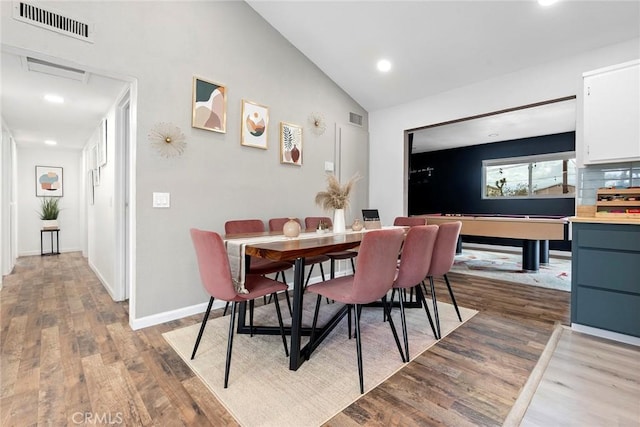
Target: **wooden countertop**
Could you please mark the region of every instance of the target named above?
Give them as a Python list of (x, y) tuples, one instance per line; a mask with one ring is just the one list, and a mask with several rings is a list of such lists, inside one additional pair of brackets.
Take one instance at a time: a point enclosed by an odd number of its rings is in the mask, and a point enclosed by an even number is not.
[(574, 217), (569, 217), (569, 221), (573, 222), (588, 223), (616, 224), (640, 225), (640, 218), (620, 217), (621, 218), (609, 217), (598, 217), (576, 216), (572, 216)]

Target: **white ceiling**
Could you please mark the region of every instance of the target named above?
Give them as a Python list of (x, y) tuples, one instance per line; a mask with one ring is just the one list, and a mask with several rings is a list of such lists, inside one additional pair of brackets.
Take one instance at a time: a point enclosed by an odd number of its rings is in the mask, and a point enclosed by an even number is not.
[[(81, 149), (91, 137), (105, 115), (125, 88), (125, 82), (95, 74), (88, 73), (85, 82), (28, 70), (25, 65), (25, 56), (3, 51), (1, 55), (1, 94), (2, 116), (18, 145), (24, 147), (43, 147), (44, 140), (56, 140), (56, 147), (71, 149)], [(44, 100), (45, 94), (55, 94), (63, 97), (65, 102), (61, 104), (53, 104)]]
[[(487, 1), (260, 1), (248, 0), (248, 4), (368, 111), (382, 109), (535, 65), (627, 40), (640, 37), (640, 1), (563, 1), (544, 9), (533, 0)], [(61, 147), (81, 147), (91, 135), (108, 109), (124, 88), (124, 82), (93, 74), (83, 83), (25, 71), (19, 58), (3, 50), (1, 61), (1, 88), (2, 116), (19, 144), (41, 144), (44, 139), (56, 139)], [(47, 105), (41, 97), (48, 92), (60, 93), (68, 101), (63, 105)], [(393, 68), (388, 74), (380, 74), (375, 68), (376, 61), (384, 56), (393, 62)], [(537, 128), (545, 131), (541, 123)]]

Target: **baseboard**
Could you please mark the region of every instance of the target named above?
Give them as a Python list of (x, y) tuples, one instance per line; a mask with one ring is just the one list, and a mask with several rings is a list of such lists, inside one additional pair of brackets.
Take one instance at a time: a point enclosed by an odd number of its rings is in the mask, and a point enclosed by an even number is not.
[[(155, 314), (137, 319), (130, 319), (129, 323), (132, 329), (135, 330), (144, 328), (175, 320), (205, 312), (208, 305), (208, 301), (203, 303)], [(216, 300), (213, 305), (212, 309), (222, 308), (226, 305), (226, 301)]]
[[(26, 256), (32, 256), (41, 255), (41, 253), (38, 249), (37, 251), (24, 251), (19, 253), (17, 257)], [(78, 252), (82, 250), (79, 249), (75, 249), (71, 248), (72, 249), (66, 248), (60, 248), (60, 253)]]
[(636, 337), (619, 333), (601, 329), (579, 324), (573, 323), (571, 325), (571, 329), (575, 331), (611, 340), (628, 344), (636, 346), (640, 346), (640, 337)]
[[(473, 243), (463, 243), (462, 245), (463, 251), (465, 248), (469, 249), (484, 250), (488, 251), (518, 254), (522, 253), (522, 247), (505, 246), (485, 244)], [(549, 250), (549, 256), (558, 258), (571, 259), (571, 252), (567, 251)]]

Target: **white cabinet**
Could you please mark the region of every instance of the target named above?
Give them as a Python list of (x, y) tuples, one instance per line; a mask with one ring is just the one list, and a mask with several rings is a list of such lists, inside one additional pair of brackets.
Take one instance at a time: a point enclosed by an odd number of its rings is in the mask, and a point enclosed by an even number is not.
[(640, 60), (637, 60), (589, 72), (583, 74), (584, 84), (584, 164), (608, 163), (640, 160)]

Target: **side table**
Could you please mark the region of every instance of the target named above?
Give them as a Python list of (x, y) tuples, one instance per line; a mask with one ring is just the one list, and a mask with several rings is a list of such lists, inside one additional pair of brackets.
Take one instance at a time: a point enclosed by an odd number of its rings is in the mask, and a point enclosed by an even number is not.
[[(60, 255), (59, 248), (59, 227), (54, 229), (41, 229), (41, 256), (54, 255)], [(43, 243), (43, 237), (44, 233), (50, 233), (51, 243), (51, 251), (47, 253), (44, 252)], [(56, 249), (54, 253), (54, 232), (55, 233)]]

